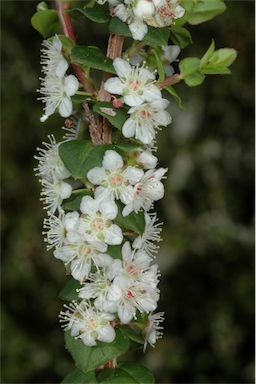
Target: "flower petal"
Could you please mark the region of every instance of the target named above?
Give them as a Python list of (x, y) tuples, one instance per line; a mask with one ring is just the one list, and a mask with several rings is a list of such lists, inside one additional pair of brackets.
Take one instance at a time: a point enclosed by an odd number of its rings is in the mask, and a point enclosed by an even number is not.
[(128, 61), (124, 60), (120, 58), (116, 58), (113, 62), (113, 65), (116, 71), (117, 75), (121, 78), (122, 78), (126, 79), (129, 75), (132, 69), (131, 66)]
[(112, 94), (122, 95), (124, 88), (124, 83), (123, 85), (119, 78), (115, 77), (112, 77), (106, 81), (104, 85), (104, 89), (108, 92)]
[(108, 170), (115, 170), (119, 169), (123, 167), (123, 161), (121, 156), (115, 151), (111, 150), (107, 150), (105, 153), (102, 164), (105, 169)]
[(123, 239), (123, 235), (121, 230), (120, 227), (115, 224), (112, 224), (111, 226), (104, 231), (105, 235), (105, 240), (107, 244), (114, 245), (119, 245), (121, 244)]
[(91, 196), (84, 196), (81, 201), (80, 208), (81, 212), (89, 215), (90, 216), (94, 216), (98, 210), (99, 208), (99, 203), (96, 199), (95, 201)]
[(105, 180), (106, 180), (106, 174), (104, 168), (98, 167), (94, 167), (87, 173), (87, 177), (90, 182), (95, 185), (99, 185), (100, 184)]
[(68, 96), (73, 96), (75, 94), (79, 87), (79, 82), (75, 76), (73, 75), (69, 75), (65, 77), (64, 82), (64, 90)]
[(122, 132), (123, 134), (126, 138), (130, 138), (134, 136), (135, 134), (136, 124), (136, 120), (131, 118), (128, 118), (125, 122), (122, 128)]
[(59, 114), (63, 117), (69, 117), (72, 113), (72, 102), (69, 96), (66, 96), (65, 98), (64, 96), (59, 105), (58, 111), (59, 109)]

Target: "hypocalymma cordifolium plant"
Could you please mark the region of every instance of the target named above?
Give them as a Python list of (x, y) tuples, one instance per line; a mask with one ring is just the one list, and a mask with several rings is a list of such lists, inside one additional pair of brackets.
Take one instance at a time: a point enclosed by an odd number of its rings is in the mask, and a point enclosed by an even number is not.
[[(155, 258), (159, 247), (161, 226), (153, 209), (156, 201), (163, 198), (167, 169), (159, 167), (156, 155), (156, 137), (159, 130), (168, 126), (173, 121), (167, 107), (170, 102), (183, 106), (175, 85), (182, 81), (189, 87), (199, 86), (208, 75), (222, 75), (230, 73), (230, 66), (236, 57), (236, 50), (229, 48), (216, 49), (214, 41), (209, 42), (209, 47), (200, 57), (184, 57), (182, 50), (192, 42), (190, 27), (210, 20), (226, 10), (223, 0), (106, 0), (68, 1), (56, 0), (54, 8), (49, 8), (46, 2), (39, 3), (31, 24), (43, 37), (41, 52), (42, 75), (40, 79), (39, 98), (44, 104), (41, 120), (43, 124), (56, 113), (65, 119), (63, 124), (66, 131), (62, 142), (57, 142), (52, 134), (35, 157), (38, 161), (36, 172), (42, 185), (42, 199), (47, 215), (44, 222), (44, 233), (49, 249), (53, 249), (53, 256), (62, 261), (70, 278), (59, 297), (66, 302), (60, 314), (60, 321), (65, 333), (65, 343), (74, 360), (76, 368), (64, 379), (62, 383), (154, 383), (153, 373), (137, 363), (118, 362), (118, 358), (126, 352), (134, 342), (144, 353), (149, 345), (154, 347), (158, 338), (162, 336), (164, 313), (157, 310), (160, 293), (158, 286), (160, 274)], [(77, 45), (72, 19), (78, 14), (96, 23), (104, 23), (109, 32), (108, 45), (104, 52), (96, 46)], [(169, 100), (163, 97), (163, 91), (169, 96)]]

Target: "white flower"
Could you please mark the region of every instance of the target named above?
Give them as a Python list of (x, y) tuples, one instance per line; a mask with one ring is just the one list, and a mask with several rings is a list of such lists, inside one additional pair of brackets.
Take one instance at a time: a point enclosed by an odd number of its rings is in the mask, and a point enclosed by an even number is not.
[(83, 343), (87, 346), (96, 346), (96, 340), (108, 343), (111, 343), (115, 338), (115, 331), (110, 322), (114, 320), (115, 316), (111, 314), (103, 312), (98, 311), (91, 306), (90, 302), (84, 300), (79, 304), (63, 305), (68, 310), (60, 312), (60, 322), (64, 323), (63, 327), (65, 331), (70, 330), (73, 337), (81, 339)]
[(41, 87), (39, 91), (43, 96), (38, 99), (41, 100), (45, 103), (44, 114), (40, 120), (43, 122), (58, 109), (59, 114), (63, 117), (69, 117), (72, 113), (72, 104), (71, 97), (75, 94), (79, 87), (79, 83), (77, 79), (74, 75), (69, 75), (65, 77), (60, 78), (50, 73), (45, 76), (45, 78), (41, 78)]
[(42, 196), (40, 200), (45, 204), (44, 210), (46, 208), (48, 215), (53, 215), (56, 211), (57, 209), (61, 211), (61, 205), (63, 200), (68, 198), (70, 197), (72, 192), (72, 188), (70, 184), (67, 183), (60, 180), (56, 180), (52, 182), (52, 183), (45, 179), (42, 179), (41, 182), (43, 187), (42, 189), (41, 196)]
[(62, 44), (58, 36), (56, 34), (52, 40), (44, 40), (42, 44), (43, 48), (41, 50), (41, 64), (43, 65), (42, 70), (47, 76), (48, 73), (56, 75), (59, 78), (63, 78), (68, 68), (68, 64), (61, 52), (62, 50)]
[(114, 302), (116, 302), (118, 316), (122, 323), (127, 324), (134, 318), (136, 314), (136, 310), (139, 310), (141, 312), (149, 312), (155, 310), (157, 306), (157, 302), (159, 299), (159, 293), (158, 289), (147, 283), (142, 281), (134, 281), (128, 277), (122, 276), (117, 276), (114, 280), (111, 291), (115, 292), (115, 296), (109, 295), (109, 300), (113, 299)]
[(143, 251), (151, 257), (153, 258), (155, 253), (157, 253), (159, 247), (155, 244), (153, 243), (162, 241), (160, 234), (162, 230), (163, 229), (159, 227), (163, 224), (161, 223), (157, 223), (158, 219), (156, 213), (145, 213), (145, 226), (144, 233), (136, 238), (133, 243), (133, 247), (136, 249), (141, 249), (139, 250)]
[(100, 186), (96, 189), (95, 194), (96, 198), (100, 197), (102, 199), (120, 199), (125, 205), (130, 201), (133, 188), (132, 185), (135, 185), (142, 177), (144, 173), (141, 169), (131, 166), (125, 167), (122, 157), (116, 152), (112, 150), (107, 150), (104, 155), (102, 167), (96, 167), (92, 169), (87, 173), (87, 177), (90, 182), (95, 185)]
[(144, 169), (152, 169), (156, 167), (158, 161), (157, 157), (152, 154), (149, 150), (145, 150), (147, 151), (142, 151), (137, 154), (137, 158), (136, 159), (138, 163), (138, 164), (142, 165)]
[(151, 17), (153, 16), (155, 11), (155, 7), (153, 1), (151, 0), (138, 0), (135, 3), (134, 7), (133, 5), (133, 11), (136, 17), (143, 19), (146, 17)]
[(163, 60), (166, 62), (165, 67), (165, 72), (167, 76), (170, 76), (174, 74), (174, 69), (170, 64), (176, 60), (181, 50), (179, 46), (175, 45), (168, 45), (170, 46), (163, 47), (162, 52), (163, 50)]
[(112, 77), (106, 81), (104, 87), (107, 92), (114, 94), (123, 95), (125, 104), (132, 107), (137, 106), (145, 102), (149, 102), (153, 101), (158, 98), (161, 98), (161, 93), (159, 88), (155, 84), (155, 75), (147, 69), (143, 67), (135, 66), (131, 66), (127, 61), (120, 58), (116, 58), (113, 63), (118, 77)]
[(99, 198), (94, 199), (90, 196), (83, 196), (80, 207), (82, 214), (80, 218), (78, 232), (81, 233), (86, 233), (88, 240), (99, 240), (111, 245), (118, 245), (122, 243), (123, 238), (122, 231), (118, 225), (112, 223), (112, 220), (116, 218), (118, 212), (116, 204), (111, 200), (103, 200)]
[(123, 210), (123, 215), (126, 216), (133, 211), (138, 212), (142, 207), (146, 212), (152, 207), (153, 202), (163, 198), (164, 194), (164, 187), (161, 181), (160, 181), (164, 175), (168, 170), (160, 167), (157, 171), (152, 169), (147, 171), (141, 179), (133, 188), (132, 195), (127, 198), (127, 201), (131, 200), (130, 201)]
[(131, 116), (127, 119), (122, 128), (122, 132), (125, 137), (129, 138), (134, 137), (140, 141), (145, 144), (150, 144), (154, 140), (156, 133), (160, 126), (168, 126), (171, 122), (171, 117), (169, 113), (165, 110), (169, 103), (167, 99), (158, 98), (151, 102), (141, 104), (141, 105), (130, 108), (128, 112)]
[(145, 352), (148, 343), (153, 347), (154, 347), (157, 340), (162, 337), (163, 332), (162, 334), (163, 327), (159, 325), (164, 321), (164, 312), (158, 312), (160, 313), (150, 314), (148, 318), (148, 322), (145, 330), (146, 334), (145, 337), (145, 341), (143, 351)]
[(101, 267), (107, 264), (111, 263), (112, 260), (110, 256), (105, 253), (107, 249), (107, 245), (101, 242), (97, 241), (90, 241), (86, 239), (86, 236), (82, 236), (75, 232), (71, 231), (67, 233), (67, 241), (65, 245), (59, 248), (54, 251), (54, 256), (59, 259), (61, 259), (67, 266), (69, 263), (72, 276), (77, 280), (81, 282), (85, 280), (88, 276), (91, 270), (93, 264), (97, 267)]
[(113, 260), (108, 266), (99, 271), (92, 273), (88, 276), (88, 282), (84, 283), (83, 287), (79, 291), (79, 297), (83, 299), (94, 299), (94, 306), (99, 310), (114, 313), (117, 311), (116, 304), (115, 302), (111, 302), (108, 298), (109, 292), (113, 279), (117, 273), (120, 269), (119, 260)]
[(48, 135), (49, 143), (43, 141), (44, 148), (37, 148), (39, 155), (33, 156), (39, 162), (38, 167), (34, 169), (37, 173), (35, 174), (42, 178), (47, 180), (52, 183), (54, 180), (62, 180), (70, 176), (70, 172), (66, 168), (59, 155), (58, 150), (60, 143), (56, 143), (55, 137), (52, 135)]
[(185, 9), (179, 5), (179, 0), (153, 0), (153, 1), (155, 5), (155, 12), (153, 16), (151, 17), (145, 18), (145, 22), (149, 25), (155, 27), (163, 27), (171, 25), (174, 21), (175, 20), (180, 18), (183, 17), (184, 13), (185, 13)]
[(45, 241), (48, 242), (47, 249), (48, 250), (52, 249), (53, 247), (58, 248), (62, 246), (64, 244), (65, 240), (66, 233), (64, 221), (65, 220), (65, 216), (64, 211), (61, 210), (58, 217), (54, 215), (44, 219), (44, 226), (43, 226), (47, 231), (43, 231), (43, 235), (46, 235)]

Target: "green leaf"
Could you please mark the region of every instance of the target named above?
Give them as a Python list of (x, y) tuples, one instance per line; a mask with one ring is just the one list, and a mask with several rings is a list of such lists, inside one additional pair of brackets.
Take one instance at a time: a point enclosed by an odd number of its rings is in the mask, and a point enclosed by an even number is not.
[(215, 49), (215, 43), (213, 39), (212, 42), (208, 49), (204, 55), (201, 59), (201, 61), (200, 66), (202, 67), (209, 61), (213, 54)]
[(60, 32), (60, 24), (57, 12), (56, 10), (48, 9), (44, 10), (41, 10), (37, 12), (32, 16), (31, 21), (32, 26), (45, 38), (53, 35)]
[(75, 278), (71, 278), (66, 284), (60, 292), (59, 294), (59, 298), (65, 301), (68, 301), (77, 300), (78, 296), (77, 289), (81, 288), (81, 285), (79, 281), (74, 279)]
[(127, 325), (128, 326), (122, 326), (120, 329), (126, 334), (129, 339), (137, 343), (144, 345), (144, 340), (140, 335)]
[(93, 107), (93, 111), (107, 118), (108, 121), (116, 128), (120, 130), (121, 130), (124, 124), (128, 117), (127, 113), (122, 109), (118, 109), (113, 107), (112, 103), (108, 102), (98, 102), (100, 103), (96, 103)]
[(110, 247), (109, 245), (106, 253), (112, 257), (112, 258), (117, 259), (122, 259), (122, 255), (121, 248), (123, 248), (119, 245), (110, 245)]
[(115, 145), (114, 144), (112, 149), (113, 149), (120, 153), (120, 154), (125, 156), (126, 155), (130, 153), (128, 152), (139, 151), (137, 150), (141, 149), (141, 144), (137, 144), (123, 143), (119, 143)]
[[(197, 0), (195, 1), (194, 2), (194, 6), (190, 12), (189, 11), (188, 21), (190, 24), (195, 25), (199, 24), (212, 19), (217, 16), (221, 14), (226, 10), (226, 6), (222, 0)], [(187, 0), (190, 1), (192, 0)]]
[(110, 384), (114, 383), (119, 384), (123, 383), (124, 384), (154, 384), (155, 382), (154, 378), (151, 372), (146, 368), (138, 364), (134, 363), (120, 363), (116, 369), (108, 369), (101, 371), (97, 377), (98, 381), (103, 384)]
[(180, 97), (173, 86), (168, 86), (164, 88), (169, 94), (173, 96), (176, 102), (181, 110), (183, 109), (183, 106), (182, 101)]
[(73, 140), (62, 143), (59, 147), (59, 154), (62, 160), (67, 168), (71, 173), (73, 177), (77, 179), (82, 178), (86, 178), (87, 172), (92, 168), (97, 166), (101, 166), (103, 157), (106, 150), (113, 146), (105, 145), (94, 147), (89, 140)]
[(79, 211), (81, 201), (84, 196), (88, 195), (92, 196), (93, 194), (93, 192), (91, 190), (87, 189), (83, 189), (81, 190), (77, 190), (73, 191), (71, 197), (63, 202), (62, 204), (62, 208), (65, 210), (70, 211)]
[(184, 48), (188, 45), (192, 43), (192, 39), (191, 35), (189, 31), (183, 27), (180, 27), (172, 26), (170, 30), (170, 37), (173, 43), (177, 45), (182, 48)]
[(179, 63), (179, 67), (182, 77), (187, 85), (191, 87), (199, 85), (203, 82), (205, 77), (200, 68), (200, 59), (196, 58), (185, 58)]
[(65, 332), (65, 342), (67, 350), (71, 353), (77, 367), (85, 373), (90, 371), (105, 363), (110, 360), (118, 357), (124, 353), (129, 349), (129, 341), (128, 337), (123, 334), (119, 329), (116, 329), (116, 337), (114, 341), (110, 343), (97, 342), (97, 346), (91, 347), (86, 347), (80, 339), (76, 339), (70, 335), (70, 332)]
[(207, 67), (202, 69), (202, 71), (204, 74), (213, 75), (222, 75), (231, 74), (231, 71), (226, 67), (220, 66), (216, 66), (214, 67)]
[(101, 52), (99, 48), (92, 46), (74, 46), (71, 52), (71, 58), (72, 62), (82, 65), (87, 65), (88, 67), (104, 71), (110, 73), (115, 74), (115, 70), (113, 66), (112, 61), (110, 58), (105, 57), (105, 55)]
[(142, 234), (143, 234), (145, 227), (145, 223), (144, 214), (142, 211), (138, 213), (133, 212), (129, 214), (130, 215), (123, 217), (122, 212), (124, 206), (119, 202), (117, 203), (118, 207), (118, 214), (116, 218), (115, 219), (116, 224), (126, 230), (131, 230), (137, 233)]
[[(146, 35), (144, 36), (143, 40), (145, 43), (161, 46), (166, 46), (168, 43), (169, 34), (169, 30), (167, 27), (163, 28), (158, 28), (148, 27), (148, 31)], [(114, 34), (121, 35), (127, 37), (131, 37), (132, 39), (132, 35), (129, 28), (127, 24), (123, 22), (118, 18), (117, 17), (113, 17), (110, 22), (109, 27), (109, 31)]]
[(237, 56), (237, 51), (231, 48), (221, 48), (223, 49), (216, 50), (213, 54), (209, 60), (208, 65), (211, 66), (223, 66), (228, 67), (233, 63)]
[(36, 10), (39, 11), (43, 11), (48, 9), (48, 6), (46, 2), (42, 1), (37, 5)]
[(100, 23), (105, 23), (109, 22), (110, 18), (110, 15), (108, 11), (101, 6), (97, 6), (97, 5), (92, 8), (87, 7), (81, 8), (74, 8), (69, 11), (77, 11), (81, 13), (89, 19), (95, 22)]
[(71, 53), (71, 51), (74, 45), (74, 43), (71, 39), (64, 35), (58, 35), (59, 39), (61, 40), (62, 46), (66, 54), (70, 55)]
[(87, 373), (83, 373), (83, 372), (77, 369), (75, 369), (66, 376), (61, 383), (62, 384), (69, 384), (67, 383), (74, 384), (79, 384), (77, 383), (84, 384), (97, 384), (98, 382), (96, 378), (95, 371), (92, 371)]

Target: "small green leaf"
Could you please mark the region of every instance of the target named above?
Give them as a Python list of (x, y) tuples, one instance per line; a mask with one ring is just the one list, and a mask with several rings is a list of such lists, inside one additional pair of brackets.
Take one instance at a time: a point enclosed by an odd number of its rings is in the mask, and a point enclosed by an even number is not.
[[(163, 28), (158, 28), (148, 27), (148, 31), (146, 35), (144, 36), (143, 41), (146, 43), (161, 46), (166, 46), (168, 43), (169, 34), (169, 30), (167, 27)], [(132, 37), (132, 35), (129, 28), (127, 24), (123, 22), (118, 18), (117, 17), (113, 17), (110, 22), (109, 27), (109, 31), (114, 34), (121, 35), (127, 37)]]
[(32, 26), (45, 38), (46, 38), (60, 32), (60, 24), (57, 12), (56, 10), (48, 9), (44, 10), (41, 10), (37, 12), (32, 16), (31, 21)]
[(48, 9), (48, 6), (46, 2), (42, 1), (37, 5), (36, 10), (39, 11), (43, 11)]
[(129, 349), (129, 341), (128, 337), (123, 334), (120, 330), (116, 328), (116, 337), (114, 341), (110, 343), (97, 342), (97, 346), (91, 347), (86, 347), (80, 339), (76, 339), (70, 335), (70, 332), (65, 332), (65, 344), (67, 349), (71, 354), (74, 360), (77, 367), (85, 373), (86, 373), (94, 369), (110, 360), (118, 357), (124, 353)]
[(113, 107), (112, 103), (108, 102), (97, 102), (93, 107), (93, 111), (107, 118), (108, 121), (116, 128), (120, 130), (121, 130), (124, 124), (128, 117), (127, 113), (122, 109), (118, 109)]
[(87, 373), (84, 373), (78, 369), (75, 369), (66, 376), (61, 383), (62, 384), (97, 384), (98, 382), (96, 378), (95, 370)]
[(97, 377), (98, 381), (102, 384), (113, 384), (111, 383), (119, 384), (123, 383), (124, 384), (154, 384), (155, 382), (154, 378), (151, 372), (146, 368), (138, 364), (134, 363), (120, 363), (116, 369), (107, 369), (100, 372)]
[(199, 85), (203, 82), (205, 77), (200, 68), (200, 59), (196, 58), (185, 58), (179, 63), (179, 67), (182, 77), (187, 85), (191, 87)]
[(207, 75), (224, 75), (231, 74), (231, 72), (227, 67), (219, 66), (218, 66), (211, 67), (207, 67), (202, 69), (202, 72)]
[(81, 13), (89, 19), (95, 22), (100, 23), (105, 23), (109, 22), (110, 18), (110, 15), (108, 11), (101, 6), (97, 6), (97, 5), (92, 8), (87, 7), (79, 8), (74, 8), (69, 11), (77, 11)]
[(59, 294), (59, 298), (65, 301), (68, 301), (77, 300), (78, 296), (77, 289), (81, 288), (80, 282), (79, 281), (74, 279), (75, 278), (71, 278), (66, 284), (60, 292)]
[[(195, 1), (194, 2), (194, 6), (189, 13), (188, 20), (189, 23), (193, 25), (197, 25), (204, 22), (212, 19), (217, 16), (221, 14), (226, 10), (226, 6), (223, 0), (197, 0)], [(192, 0), (187, 0), (190, 1)]]
[(170, 30), (170, 37), (173, 43), (177, 45), (181, 48), (185, 48), (188, 45), (192, 43), (192, 38), (190, 32), (186, 29), (182, 27), (180, 27), (172, 26)]
[(131, 328), (127, 325), (127, 326), (125, 325), (120, 328), (120, 329), (126, 334), (129, 339), (133, 341), (142, 345), (144, 345), (145, 340), (136, 332)]
[(216, 50), (213, 54), (209, 60), (208, 65), (212, 66), (214, 65), (219, 66), (217, 65), (228, 67), (233, 63), (237, 56), (237, 51), (231, 48), (221, 48), (223, 49)]
[(180, 97), (173, 86), (168, 86), (164, 88), (169, 94), (173, 96), (176, 102), (181, 110), (183, 109), (183, 106), (182, 101)]
[(201, 59), (201, 61), (200, 66), (203, 67), (211, 58), (214, 52), (215, 48), (215, 43), (213, 39), (212, 42), (208, 49), (204, 55)]
[(112, 61), (110, 58), (105, 57), (105, 55), (101, 52), (99, 48), (92, 46), (74, 46), (71, 52), (71, 58), (72, 62), (82, 65), (87, 65), (88, 67), (104, 71), (110, 73), (115, 74), (115, 70), (113, 66)]
[(131, 230), (137, 233), (142, 234), (143, 234), (145, 227), (145, 223), (144, 214), (142, 211), (138, 213), (133, 212), (129, 214), (130, 215), (123, 217), (122, 212), (124, 205), (119, 202), (117, 203), (118, 207), (118, 214), (116, 218), (115, 219), (116, 224), (123, 228), (125, 230)]

